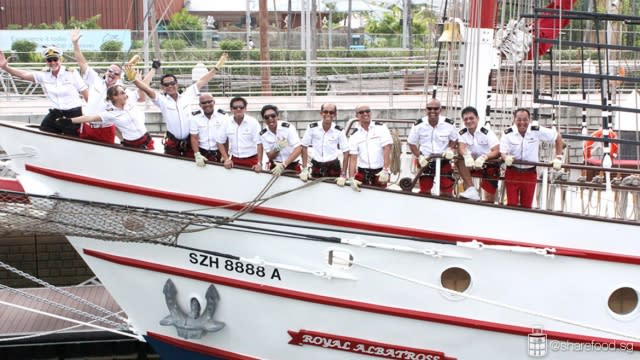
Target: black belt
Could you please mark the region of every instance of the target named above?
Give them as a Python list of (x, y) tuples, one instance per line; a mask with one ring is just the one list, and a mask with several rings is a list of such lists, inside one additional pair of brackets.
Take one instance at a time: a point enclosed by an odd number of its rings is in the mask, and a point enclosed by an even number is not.
[(536, 167), (521, 168), (515, 167), (511, 166), (513, 167), (509, 167), (509, 169), (514, 170), (518, 172), (526, 173), (529, 172), (534, 172), (536, 171)]
[(369, 183), (373, 183), (374, 178), (378, 173), (382, 171), (382, 168), (373, 169), (365, 168), (358, 167), (357, 170), (364, 175), (365, 182)]
[(167, 131), (166, 130), (165, 136), (167, 139), (178, 142), (185, 141), (189, 138), (188, 137), (184, 139), (179, 139), (174, 135), (171, 132)]

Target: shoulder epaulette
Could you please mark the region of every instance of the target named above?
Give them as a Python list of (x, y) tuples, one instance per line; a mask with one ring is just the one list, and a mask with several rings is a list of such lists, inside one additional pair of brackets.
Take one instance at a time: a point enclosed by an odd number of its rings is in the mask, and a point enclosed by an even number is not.
[(453, 125), (454, 125), (454, 120), (449, 118), (445, 118), (444, 122), (445, 120), (445, 122), (450, 124)]
[(334, 128), (340, 131), (344, 130), (343, 129), (341, 126), (337, 125), (335, 125)]
[(489, 130), (484, 127), (481, 127), (480, 130), (483, 134), (487, 135), (489, 131)]
[(282, 121), (281, 126), (286, 128), (290, 127), (290, 123), (286, 122), (283, 122)]
[(314, 128), (318, 126), (318, 123), (316, 122), (312, 122), (314, 123), (309, 124), (309, 128)]
[(376, 121), (375, 124), (380, 126), (383, 125), (384, 125), (384, 123), (379, 121)]
[(504, 134), (508, 134), (512, 132), (513, 132), (513, 128), (510, 127), (504, 130)]
[(262, 135), (267, 132), (267, 129), (265, 128), (261, 130), (260, 135)]
[(467, 128), (461, 128), (463, 129), (459, 130), (459, 135), (461, 135), (465, 134), (468, 130)]
[(216, 111), (219, 113), (223, 115), (227, 115), (226, 114), (225, 110), (224, 110), (220, 108)]
[(415, 121), (414, 125), (418, 125), (422, 123), (424, 121), (421, 119), (419, 119)]
[(539, 125), (535, 125), (537, 126), (531, 126), (531, 130), (534, 131), (539, 131), (540, 128)]
[(192, 114), (192, 115), (196, 116), (194, 115), (197, 115), (201, 113), (201, 110), (195, 110), (197, 111), (193, 111)]
[(358, 128), (352, 128), (351, 127), (349, 136), (351, 136), (357, 132), (358, 130)]

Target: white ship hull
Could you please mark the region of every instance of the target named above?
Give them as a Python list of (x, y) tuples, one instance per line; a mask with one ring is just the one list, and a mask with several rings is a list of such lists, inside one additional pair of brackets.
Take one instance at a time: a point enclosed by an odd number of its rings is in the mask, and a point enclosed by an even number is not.
[[(265, 221), (261, 233), (216, 228), (178, 236), (180, 248), (158, 244), (104, 241), (74, 236), (69, 239), (132, 320), (133, 329), (143, 335), (165, 356), (279, 359), (354, 359), (380, 351), (390, 358), (393, 351), (413, 352), (417, 358), (498, 359), (528, 358), (545, 352), (556, 359), (599, 358), (625, 358), (639, 348), (637, 309), (619, 316), (608, 305), (611, 292), (624, 287), (640, 290), (640, 244), (636, 240), (639, 227), (633, 223), (517, 209), (366, 188), (360, 193), (325, 182), (298, 189), (303, 183), (295, 177), (280, 177), (262, 198), (283, 192), (244, 215), (241, 219)], [(211, 215), (233, 216), (245, 202), (254, 200), (273, 177), (241, 169), (228, 170), (214, 164), (198, 169), (192, 161), (58, 137), (21, 126), (2, 124), (0, 143), (9, 155), (28, 153), (29, 157), (12, 160), (24, 183), (42, 182), (60, 197), (173, 211), (195, 211)], [(172, 300), (187, 314), (192, 297), (204, 308), (207, 291), (212, 285), (220, 298), (209, 326), (225, 324), (211, 331), (198, 331), (199, 316), (186, 317), (170, 311)], [(443, 272), (456, 267), (469, 273), (470, 285), (461, 295), (442, 289)], [(344, 268), (329, 264), (330, 250), (335, 257), (352, 258), (353, 265)], [(169, 281), (177, 292), (170, 302), (163, 293)], [(271, 230), (292, 232), (301, 236), (272, 235)], [(348, 240), (368, 246), (346, 245)], [(299, 345), (289, 343), (294, 335)]]

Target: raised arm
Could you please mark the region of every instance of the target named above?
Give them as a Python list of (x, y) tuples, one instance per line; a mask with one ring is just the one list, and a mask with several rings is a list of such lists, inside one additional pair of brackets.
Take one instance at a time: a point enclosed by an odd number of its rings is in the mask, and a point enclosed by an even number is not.
[(80, 49), (79, 45), (79, 41), (81, 37), (80, 30), (79, 28), (74, 28), (71, 33), (71, 40), (73, 45), (74, 53), (77, 62), (80, 70), (81, 74), (85, 74), (89, 65)]
[(0, 66), (3, 70), (12, 75), (21, 79), (32, 82), (35, 82), (35, 78), (32, 72), (20, 69), (10, 67), (8, 61), (4, 55), (2, 51), (0, 51)]
[(205, 85), (216, 75), (219, 70), (224, 64), (228, 57), (228, 53), (223, 53), (219, 60), (215, 66), (199, 79), (196, 82), (196, 87), (198, 90), (200, 89)]
[(143, 81), (139, 74), (131, 64), (125, 64), (124, 67), (127, 79), (133, 82), (133, 84), (147, 96), (153, 100), (156, 98), (156, 94), (154, 90), (150, 88), (148, 84)]

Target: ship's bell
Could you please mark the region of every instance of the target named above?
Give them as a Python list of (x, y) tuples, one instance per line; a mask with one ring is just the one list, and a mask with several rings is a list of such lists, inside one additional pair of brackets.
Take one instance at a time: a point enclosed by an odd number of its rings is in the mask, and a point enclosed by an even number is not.
[(438, 40), (438, 42), (460, 42), (462, 38), (461, 35), (460, 26), (458, 22), (454, 21), (450, 21), (443, 24), (443, 31), (441, 35)]

